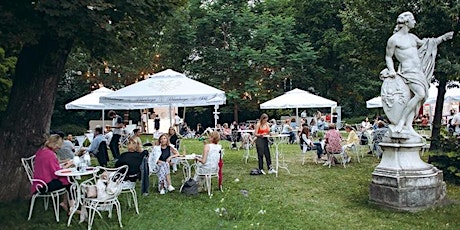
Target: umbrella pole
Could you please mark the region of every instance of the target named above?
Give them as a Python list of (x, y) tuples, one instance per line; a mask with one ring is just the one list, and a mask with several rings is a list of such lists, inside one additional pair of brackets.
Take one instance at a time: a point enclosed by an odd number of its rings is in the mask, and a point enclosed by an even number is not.
[(298, 114), (298, 107), (296, 107), (296, 124), (299, 128), (300, 126), (300, 124)]
[[(174, 126), (172, 124), (172, 118), (171, 107), (171, 103), (169, 103), (169, 113), (170, 127)], [(179, 131), (178, 129), (177, 131)]]

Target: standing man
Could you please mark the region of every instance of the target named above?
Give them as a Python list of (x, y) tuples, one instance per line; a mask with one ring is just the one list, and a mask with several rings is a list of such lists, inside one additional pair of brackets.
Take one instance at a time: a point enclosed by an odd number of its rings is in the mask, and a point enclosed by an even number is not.
[(111, 126), (113, 134), (110, 142), (109, 147), (112, 153), (115, 162), (116, 161), (117, 161), (120, 155), (119, 148), (119, 140), (121, 136), (122, 132), (123, 124), (124, 126), (121, 116), (117, 115), (115, 111), (111, 110), (108, 114), (109, 117), (112, 118), (112, 126)]
[(180, 130), (180, 126), (179, 128), (180, 124), (181, 118), (179, 117), (177, 113), (175, 113), (174, 120), (174, 126), (176, 130), (176, 131), (178, 134)]

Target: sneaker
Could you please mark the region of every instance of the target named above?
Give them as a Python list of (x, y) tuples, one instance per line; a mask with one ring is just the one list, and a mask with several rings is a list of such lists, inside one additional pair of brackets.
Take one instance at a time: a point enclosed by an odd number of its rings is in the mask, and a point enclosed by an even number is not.
[(149, 196), (149, 193), (144, 193), (141, 195), (145, 196)]
[(260, 171), (261, 174), (265, 175), (266, 174), (262, 168)]
[(171, 192), (175, 190), (175, 188), (171, 185), (168, 186), (168, 191)]
[(161, 195), (164, 195), (165, 194), (165, 190), (163, 189), (161, 189), (160, 192)]
[(278, 172), (272, 168), (270, 170), (269, 168), (268, 174), (275, 174)]

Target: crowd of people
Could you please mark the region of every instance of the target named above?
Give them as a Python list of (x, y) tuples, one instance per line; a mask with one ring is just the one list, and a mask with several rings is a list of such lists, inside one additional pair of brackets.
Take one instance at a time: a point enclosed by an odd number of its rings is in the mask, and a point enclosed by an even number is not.
[[(347, 162), (351, 161), (350, 149), (358, 144), (366, 133), (372, 133), (373, 142), (378, 145), (386, 132), (386, 124), (379, 116), (373, 124), (367, 118), (359, 125), (360, 130), (355, 130), (351, 125), (344, 126), (348, 136), (344, 139), (333, 123), (328, 123), (326, 129), (322, 123), (324, 118), (320, 116), (307, 123), (307, 118), (301, 118), (298, 124), (294, 118), (287, 118), (280, 123), (274, 119), (269, 120), (268, 114), (263, 114), (253, 123), (225, 123), (212, 129), (204, 129), (199, 122), (192, 137), (207, 139), (202, 154), (195, 159), (197, 170), (205, 171), (216, 168), (217, 162), (222, 147), (219, 143), (221, 139), (232, 143), (232, 148), (236, 148), (236, 141), (247, 142), (256, 147), (258, 163), (257, 168), (259, 174), (270, 174), (277, 173), (272, 164), (269, 134), (288, 134), (290, 144), (299, 143), (302, 153), (315, 149), (317, 156), (316, 162), (320, 162), (326, 165), (333, 164), (335, 160), (329, 156), (336, 154), (343, 154), (343, 160)], [(129, 139), (124, 153), (120, 153), (120, 138), (122, 134), (122, 122), (120, 116), (111, 110), (108, 114), (112, 119), (112, 125), (108, 126), (110, 132), (103, 132), (102, 127), (96, 127), (93, 133), (94, 137), (90, 145), (86, 148), (77, 148), (85, 153), (96, 157), (100, 166), (107, 166), (109, 157), (106, 150), (110, 148), (115, 167), (129, 165), (125, 181), (135, 182), (144, 178), (151, 174), (158, 175), (158, 190), (160, 194), (174, 191), (170, 174), (176, 172), (179, 161), (180, 140), (184, 137), (184, 130), (191, 129), (185, 123), (171, 126), (166, 133), (162, 134), (155, 143), (147, 143), (143, 145), (140, 137), (142, 129), (134, 129)], [(76, 151), (75, 144), (80, 145), (84, 143), (76, 143), (72, 135), (58, 132), (50, 136), (42, 148), (36, 154), (34, 178), (43, 180), (48, 186), (48, 192), (54, 189), (70, 188), (67, 178), (55, 176), (53, 172), (64, 167), (74, 167), (73, 159), (80, 156)], [(324, 137), (314, 142), (314, 131), (325, 130)], [(66, 208), (70, 206), (74, 198), (71, 197), (60, 205)], [(142, 188), (143, 194), (148, 194), (148, 181), (146, 189), (143, 181)], [(36, 187), (32, 186), (32, 192), (38, 192)], [(146, 150), (147, 146), (151, 149), (150, 153)], [(198, 173), (194, 178), (199, 181)]]

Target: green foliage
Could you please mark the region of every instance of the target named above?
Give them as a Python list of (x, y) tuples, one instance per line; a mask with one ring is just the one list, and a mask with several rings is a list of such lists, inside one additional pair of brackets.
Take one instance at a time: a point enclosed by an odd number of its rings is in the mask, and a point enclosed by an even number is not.
[(439, 169), (443, 171), (445, 179), (451, 183), (460, 184), (460, 140), (455, 136), (447, 134), (445, 135), (441, 134), (440, 143), (441, 150), (437, 151), (430, 152), (429, 158), (429, 162), (435, 166)]
[(433, 164), (435, 166), (439, 169), (443, 171), (444, 179), (449, 182), (452, 183), (456, 184), (460, 184), (460, 155), (458, 151), (456, 152), (440, 152), (430, 153), (429, 159), (429, 163)]
[(12, 82), (11, 76), (14, 74), (14, 69), (17, 59), (16, 57), (5, 57), (5, 51), (4, 49), (0, 47), (0, 111), (5, 111), (8, 103), (10, 91), (11, 90)]
[[(254, 6), (249, 7), (244, 3), (232, 4), (225, 1), (215, 1), (211, 4), (198, 1), (190, 1), (191, 26), (196, 29), (195, 37), (196, 43), (193, 49), (195, 58), (189, 61), (186, 68), (201, 80), (218, 88), (225, 90), (227, 94), (228, 104), (236, 105), (242, 110), (258, 108), (258, 104), (279, 95), (283, 90), (282, 86), (285, 79), (292, 79), (293, 83), (301, 83), (309, 74), (306, 68), (316, 60), (316, 52), (312, 49), (311, 44), (307, 39), (308, 35), (296, 33), (295, 28), (295, 20), (292, 16), (292, 8), (273, 7), (278, 1), (257, 2)], [(279, 4), (285, 4), (290, 1), (279, 1)]]
[(66, 134), (71, 134), (75, 136), (79, 135), (83, 135), (87, 130), (85, 127), (71, 124), (65, 124), (67, 125), (56, 126), (58, 127), (53, 127), (52, 130), (59, 131), (61, 131), (65, 133)]

